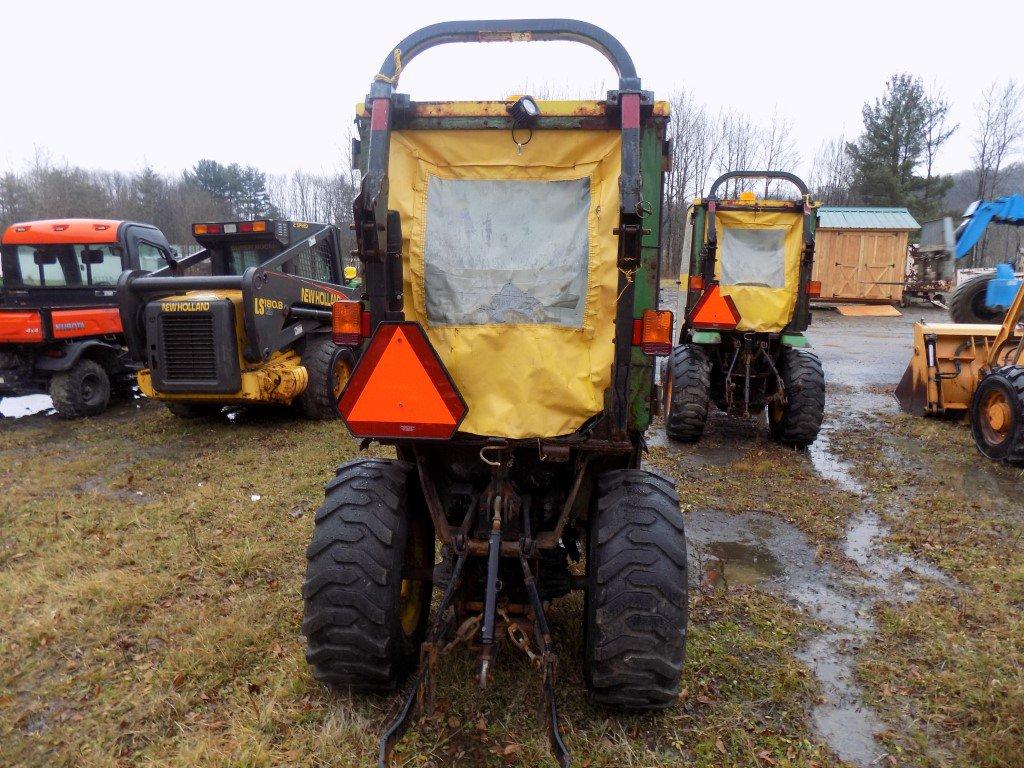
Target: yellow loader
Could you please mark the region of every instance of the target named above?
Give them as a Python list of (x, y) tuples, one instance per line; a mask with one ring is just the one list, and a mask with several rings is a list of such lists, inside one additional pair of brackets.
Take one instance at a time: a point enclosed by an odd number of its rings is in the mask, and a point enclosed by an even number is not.
[(933, 324), (922, 322), (914, 324), (914, 356), (894, 394), (902, 410), (916, 415), (937, 416), (945, 415), (958, 416), (969, 413), (974, 441), (981, 452), (989, 458), (1015, 464), (1024, 464), (1024, 365), (1020, 362), (1024, 344), (1024, 328), (1020, 323), (1024, 305), (1024, 286), (1018, 290), (1001, 325), (987, 324)]

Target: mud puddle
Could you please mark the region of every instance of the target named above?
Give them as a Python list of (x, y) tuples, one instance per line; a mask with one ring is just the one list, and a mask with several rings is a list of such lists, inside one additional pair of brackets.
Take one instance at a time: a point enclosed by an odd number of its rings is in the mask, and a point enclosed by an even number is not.
[[(732, 514), (710, 509), (693, 509), (686, 514), (687, 535), (695, 568), (691, 571), (707, 585), (722, 588), (749, 584), (778, 595), (826, 627), (799, 651), (797, 658), (812, 670), (821, 686), (821, 698), (810, 714), (814, 729), (840, 758), (860, 768), (876, 765), (886, 756), (875, 737), (885, 728), (875, 712), (866, 705), (855, 677), (856, 652), (874, 633), (873, 611), (879, 600), (912, 601), (923, 583), (931, 580), (955, 589), (955, 582), (938, 569), (885, 547), (888, 530), (868, 489), (853, 475), (851, 467), (831, 450), (830, 432), (842, 426), (843, 419), (830, 421), (806, 456), (819, 476), (862, 499), (860, 510), (850, 517), (838, 548), (844, 557), (835, 562), (821, 558), (816, 546), (796, 527), (771, 514), (759, 512)], [(875, 412), (888, 407), (884, 393), (843, 392), (830, 403), (837, 412), (848, 414)]]

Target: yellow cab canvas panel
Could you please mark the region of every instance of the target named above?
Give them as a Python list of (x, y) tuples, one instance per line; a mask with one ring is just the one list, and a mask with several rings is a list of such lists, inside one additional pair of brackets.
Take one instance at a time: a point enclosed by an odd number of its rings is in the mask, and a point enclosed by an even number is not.
[(619, 215), (620, 132), (603, 130), (537, 130), (521, 151), (507, 131), (458, 129), (454, 130), (397, 130), (392, 133), (389, 163), (389, 205), (402, 214), (406, 318), (420, 322), (470, 408), (460, 430), (472, 434), (518, 439), (569, 435), (602, 410), (612, 368), (617, 279), (615, 226)]
[(759, 332), (779, 332), (786, 326), (792, 317), (798, 293), (803, 221), (801, 213), (784, 211), (734, 211), (719, 209), (714, 216), (718, 246), (715, 272), (723, 294), (731, 296), (741, 317), (737, 330)]

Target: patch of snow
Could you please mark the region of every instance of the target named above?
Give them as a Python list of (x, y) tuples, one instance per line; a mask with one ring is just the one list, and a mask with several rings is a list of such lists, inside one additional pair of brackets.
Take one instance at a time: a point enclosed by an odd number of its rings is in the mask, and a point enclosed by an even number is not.
[(43, 412), (53, 409), (52, 399), (47, 395), (35, 394), (25, 396), (0, 398), (0, 416), (18, 418)]

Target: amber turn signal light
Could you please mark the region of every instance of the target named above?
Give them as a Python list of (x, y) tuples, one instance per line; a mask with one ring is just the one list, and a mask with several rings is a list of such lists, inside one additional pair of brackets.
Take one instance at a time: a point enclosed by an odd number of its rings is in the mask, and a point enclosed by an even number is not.
[(702, 276), (696, 275), (689, 276), (688, 285), (690, 291), (703, 291), (704, 287), (704, 280)]
[(337, 301), (332, 304), (332, 338), (335, 344), (348, 346), (358, 344), (362, 338), (363, 314), (361, 301)]
[(807, 283), (807, 293), (809, 297), (816, 298), (820, 298), (821, 294), (821, 282), (813, 280)]
[[(667, 355), (671, 353), (673, 324), (673, 313), (668, 310), (645, 310), (639, 323), (639, 345), (645, 354), (656, 356)], [(638, 340), (634, 338), (634, 343)]]

